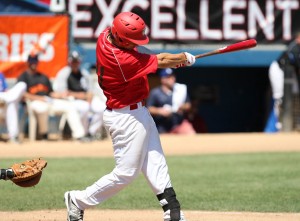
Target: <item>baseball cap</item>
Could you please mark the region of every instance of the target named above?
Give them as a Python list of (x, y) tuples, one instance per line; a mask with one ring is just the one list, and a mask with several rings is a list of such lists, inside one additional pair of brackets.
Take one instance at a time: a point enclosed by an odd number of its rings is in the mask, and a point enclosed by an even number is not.
[(161, 78), (166, 77), (167, 77), (173, 74), (173, 69), (169, 68), (165, 68), (167, 69), (162, 69), (159, 74), (159, 75)]
[(79, 52), (75, 51), (72, 51), (69, 58), (69, 62), (80, 62), (81, 60), (81, 58)]
[(29, 55), (27, 61), (28, 63), (33, 64), (37, 64), (38, 62), (38, 55)]

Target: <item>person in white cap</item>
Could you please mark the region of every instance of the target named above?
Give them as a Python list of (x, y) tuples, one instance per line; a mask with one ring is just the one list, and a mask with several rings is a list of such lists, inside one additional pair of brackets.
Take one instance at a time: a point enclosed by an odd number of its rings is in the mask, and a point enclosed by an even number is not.
[(60, 93), (65, 93), (69, 100), (73, 103), (80, 115), (82, 123), (84, 127), (85, 131), (85, 136), (89, 137), (92, 140), (100, 137), (102, 133), (103, 119), (103, 113), (106, 107), (105, 102), (106, 100), (102, 91), (99, 87), (97, 81), (91, 73), (86, 69), (81, 67), (82, 60), (80, 54), (76, 51), (72, 51), (69, 57), (68, 61), (68, 65), (60, 70), (57, 74), (53, 82), (53, 90)]

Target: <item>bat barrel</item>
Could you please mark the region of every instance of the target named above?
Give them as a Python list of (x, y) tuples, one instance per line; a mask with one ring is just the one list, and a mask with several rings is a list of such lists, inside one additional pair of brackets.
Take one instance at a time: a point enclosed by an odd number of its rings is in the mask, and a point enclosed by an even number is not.
[(217, 54), (226, 53), (242, 50), (243, 50), (255, 47), (257, 44), (256, 40), (254, 39), (249, 39), (244, 41), (243, 41), (232, 44), (218, 49), (201, 54), (195, 56), (196, 60), (197, 58), (201, 58)]
[(226, 47), (219, 49), (219, 53), (224, 53), (231, 52), (235, 51), (248, 49), (256, 46), (257, 44), (256, 40), (254, 39), (249, 39), (244, 41), (243, 41), (233, 44), (229, 45)]

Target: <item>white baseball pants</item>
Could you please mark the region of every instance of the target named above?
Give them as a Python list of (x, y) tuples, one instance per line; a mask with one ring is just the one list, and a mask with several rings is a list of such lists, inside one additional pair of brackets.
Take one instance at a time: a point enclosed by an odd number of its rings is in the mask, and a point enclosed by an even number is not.
[(83, 126), (84, 126), (85, 134), (88, 134), (95, 135), (103, 125), (103, 113), (106, 107), (105, 102), (101, 100), (99, 96), (94, 96), (90, 104), (89, 102), (84, 100), (76, 99), (72, 101), (74, 104), (80, 115)]
[(79, 113), (77, 111), (75, 107), (70, 101), (61, 99), (50, 99), (50, 102), (46, 102), (38, 100), (31, 101), (30, 103), (31, 107), (35, 113), (35, 114), (40, 115), (46, 115), (47, 117), (44, 121), (45, 122), (39, 122), (39, 126), (41, 124), (46, 125), (46, 129), (48, 129), (48, 116), (50, 114), (62, 113), (66, 113), (68, 123), (72, 132), (72, 137), (75, 138), (80, 138), (84, 136), (84, 129), (80, 119)]
[(24, 82), (18, 82), (18, 83), (8, 90), (4, 92), (0, 92), (0, 98), (6, 102), (6, 108), (4, 113), (6, 117), (6, 125), (8, 133), (10, 138), (14, 138), (18, 137), (19, 133), (19, 127), (18, 114), (19, 102), (26, 90), (27, 86)]
[(166, 162), (162, 148), (158, 132), (155, 124), (148, 110), (139, 103), (139, 108), (135, 110), (129, 110), (129, 106), (122, 109), (117, 109), (110, 111), (105, 109), (104, 116), (104, 126), (111, 136), (114, 150), (115, 166), (112, 172), (104, 176), (83, 191), (71, 191), (70, 194), (73, 202), (82, 210), (100, 203), (113, 196), (129, 184), (142, 172), (147, 180), (151, 188), (155, 195), (163, 193), (166, 188), (171, 187), (171, 183)]

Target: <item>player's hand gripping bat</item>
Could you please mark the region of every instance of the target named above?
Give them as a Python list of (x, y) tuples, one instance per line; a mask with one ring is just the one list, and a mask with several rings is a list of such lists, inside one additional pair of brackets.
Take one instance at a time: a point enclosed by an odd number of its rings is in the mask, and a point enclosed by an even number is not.
[(212, 51), (207, 52), (202, 54), (196, 55), (195, 56), (196, 59), (205, 57), (218, 54), (227, 53), (236, 51), (243, 50), (255, 47), (257, 44), (257, 43), (255, 39), (250, 39), (246, 40), (229, 45)]

